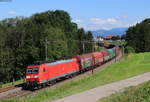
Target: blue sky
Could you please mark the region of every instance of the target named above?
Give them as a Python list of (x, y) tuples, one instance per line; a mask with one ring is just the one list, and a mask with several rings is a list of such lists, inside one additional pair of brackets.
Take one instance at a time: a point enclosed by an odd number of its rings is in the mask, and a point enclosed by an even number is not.
[(150, 0), (13, 0), (10, 2), (0, 2), (0, 18), (1, 20), (6, 18), (19, 16), (23, 16), (28, 17), (35, 13), (37, 13), (49, 10), (54, 10), (58, 9), (60, 10), (64, 10), (68, 12), (72, 18), (72, 21), (77, 23), (79, 27), (83, 27), (87, 30), (109, 29), (119, 27), (128, 27), (137, 23), (145, 19), (150, 17)]

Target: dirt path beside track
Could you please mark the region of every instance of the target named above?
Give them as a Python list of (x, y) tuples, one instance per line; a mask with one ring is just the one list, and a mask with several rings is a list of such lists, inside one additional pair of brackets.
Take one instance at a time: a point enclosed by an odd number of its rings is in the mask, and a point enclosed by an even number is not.
[(71, 96), (65, 97), (65, 98), (54, 101), (55, 102), (96, 102), (101, 99), (105, 97), (109, 96), (114, 93), (120, 91), (120, 90), (130, 86), (135, 86), (142, 83), (150, 80), (150, 72), (149, 72), (130, 78), (116, 82), (101, 86), (100, 86), (96, 88), (85, 91)]

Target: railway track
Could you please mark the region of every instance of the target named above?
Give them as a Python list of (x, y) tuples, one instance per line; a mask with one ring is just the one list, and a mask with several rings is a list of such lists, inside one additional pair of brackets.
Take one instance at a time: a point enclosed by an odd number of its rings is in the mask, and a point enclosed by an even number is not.
[(118, 61), (120, 61), (122, 57), (122, 54), (119, 55), (119, 56), (102, 65), (96, 68), (92, 71), (88, 71), (78, 75), (71, 78), (70, 78), (63, 80), (59, 80), (55, 83), (52, 84), (40, 89), (31, 91), (29, 90), (23, 90), (22, 87), (16, 87), (14, 86), (2, 89), (0, 89), (0, 100), (6, 99), (10, 98), (21, 97), (31, 94), (36, 94), (40, 91), (44, 91), (46, 90), (55, 88), (60, 86), (66, 83), (68, 83), (74, 80), (79, 80), (86, 76), (94, 73), (95, 72), (102, 70), (104, 68), (105, 68), (110, 65), (117, 62)]
[(15, 89), (16, 87), (15, 86), (11, 86), (11, 87), (4, 88), (0, 88), (0, 93), (5, 92), (9, 90)]

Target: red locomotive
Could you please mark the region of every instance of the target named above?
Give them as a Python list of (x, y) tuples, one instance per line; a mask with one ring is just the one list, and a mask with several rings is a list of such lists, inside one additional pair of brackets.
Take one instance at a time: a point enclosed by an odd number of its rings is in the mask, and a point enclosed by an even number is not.
[(40, 63), (33, 65), (31, 65), (27, 67), (26, 78), (27, 86), (29, 87), (33, 87), (44, 86), (45, 84), (52, 83), (52, 82), (62, 78), (65, 78), (71, 75), (79, 73), (83, 71), (85, 71), (95, 67), (96, 66), (100, 65), (105, 62), (119, 55), (120, 53), (120, 48), (118, 47), (114, 47), (114, 48), (107, 50), (104, 51), (91, 53), (78, 56), (75, 56), (69, 59), (64, 60), (60, 60), (53, 62), (48, 62)]
[(29, 85), (35, 87), (39, 85), (40, 85), (57, 80), (57, 79), (68, 76), (69, 75), (74, 74), (79, 72), (79, 65), (76, 59), (72, 58), (73, 59), (61, 60), (55, 62), (49, 63), (43, 63), (42, 65), (42, 63), (35, 65), (28, 66), (27, 69), (26, 77), (27, 85)]

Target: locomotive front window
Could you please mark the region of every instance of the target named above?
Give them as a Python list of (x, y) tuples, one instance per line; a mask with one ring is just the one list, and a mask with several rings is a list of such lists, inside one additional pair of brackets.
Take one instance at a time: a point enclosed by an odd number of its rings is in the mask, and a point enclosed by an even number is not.
[(27, 74), (31, 74), (32, 73), (32, 69), (27, 69)]
[(37, 68), (29, 68), (31, 69), (27, 69), (27, 74), (32, 74), (40, 72), (39, 71), (39, 69)]

